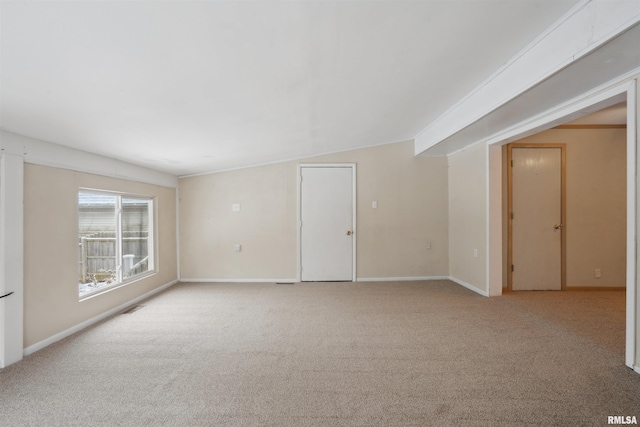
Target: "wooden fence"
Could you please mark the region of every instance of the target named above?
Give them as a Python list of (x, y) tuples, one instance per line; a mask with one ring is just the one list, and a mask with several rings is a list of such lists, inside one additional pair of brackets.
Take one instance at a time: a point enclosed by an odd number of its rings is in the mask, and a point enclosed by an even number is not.
[[(79, 267), (80, 283), (108, 281), (116, 279), (116, 239), (115, 232), (104, 231), (86, 235), (79, 238)], [(129, 269), (124, 266), (123, 274), (124, 278), (146, 271), (148, 267), (148, 232), (140, 231), (125, 231), (122, 236), (123, 244), (122, 252), (124, 256), (131, 254), (133, 257), (129, 256), (133, 268)]]

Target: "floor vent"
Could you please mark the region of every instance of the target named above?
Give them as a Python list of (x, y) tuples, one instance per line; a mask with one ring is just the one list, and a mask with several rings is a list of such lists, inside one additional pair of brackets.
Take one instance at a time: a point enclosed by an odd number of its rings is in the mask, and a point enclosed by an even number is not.
[(137, 304), (128, 308), (120, 314), (130, 314), (138, 310), (144, 306), (145, 305), (137, 305)]
[(274, 284), (279, 285), (293, 285), (296, 283), (294, 282), (277, 282)]

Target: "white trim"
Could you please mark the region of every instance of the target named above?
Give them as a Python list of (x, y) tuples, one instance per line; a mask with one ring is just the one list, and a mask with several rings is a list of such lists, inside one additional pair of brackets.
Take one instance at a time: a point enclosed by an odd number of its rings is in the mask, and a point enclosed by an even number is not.
[[(627, 90), (626, 86), (636, 75), (640, 74), (640, 67), (639, 67), (618, 77), (554, 107), (533, 116), (527, 120), (514, 125), (448, 153), (446, 157), (453, 156), (483, 142), (491, 146), (497, 143), (503, 145), (546, 130), (580, 117), (590, 112), (594, 112), (624, 101)], [(441, 157), (434, 155), (429, 157)]]
[(182, 283), (299, 283), (299, 280), (295, 278), (287, 279), (249, 279), (227, 278), (183, 278), (179, 281)]
[[(487, 292), (479, 289), (465, 282), (450, 276), (417, 276), (413, 277), (385, 277), (359, 278), (353, 282), (363, 283), (364, 282), (383, 282), (406, 281), (428, 281), (447, 280), (451, 281), (483, 296), (487, 297), (489, 296)], [(195, 279), (183, 278), (180, 283), (283, 283), (302, 283), (296, 279), (215, 279), (211, 278), (203, 279), (204, 278)], [(314, 283), (312, 282), (303, 282), (306, 283)]]
[(178, 280), (181, 280), (181, 261), (180, 257), (181, 251), (180, 219), (180, 184), (179, 182), (176, 188), (176, 201), (175, 199), (176, 207), (176, 264), (177, 276)]
[(357, 279), (357, 259), (356, 255), (357, 241), (358, 234), (357, 233), (357, 187), (356, 183), (357, 175), (356, 171), (357, 167), (355, 163), (353, 163), (352, 170), (352, 214), (353, 234), (352, 245), (353, 249), (352, 256), (352, 280), (354, 283)]
[(52, 344), (76, 333), (117, 313), (136, 303), (146, 299), (170, 287), (179, 282), (175, 280), (120, 305), (72, 327), (30, 346), (24, 349), (23, 356), (27, 356), (36, 352)]
[[(529, 43), (515, 55), (507, 61), (504, 65), (500, 67), (478, 86), (449, 108), (431, 124), (421, 131), (416, 137), (417, 140), (423, 134), (429, 131), (431, 127), (436, 126), (436, 123), (442, 120), (447, 116), (452, 114), (461, 107), (486, 86), (490, 85), (492, 81), (498, 78), (519, 60), (522, 58), (546, 38), (560, 27), (571, 17), (582, 10), (590, 0), (581, 0), (571, 8)], [(418, 154), (417, 147), (416, 154)]]
[(356, 181), (357, 177), (356, 171), (357, 167), (356, 163), (299, 163), (297, 166), (297, 244), (297, 281), (301, 281), (301, 231), (301, 204), (302, 200), (301, 193), (302, 189), (301, 182), (303, 168), (352, 168), (352, 227), (353, 231), (352, 248), (352, 282), (357, 281), (357, 258), (356, 254), (357, 246), (357, 187)]
[(430, 124), (415, 137), (415, 155), (425, 151), (471, 125), (545, 80), (587, 55), (633, 26), (640, 21), (640, 10), (634, 2), (616, 2), (615, 7), (610, 6), (612, 2), (604, 0), (583, 0), (571, 9), (506, 64), (465, 97)]
[(419, 276), (415, 277), (389, 277), (367, 278), (359, 278), (356, 282), (381, 282), (404, 281), (429, 281), (448, 280), (453, 282), (464, 287), (485, 297), (489, 297), (489, 293), (474, 286), (468, 283), (458, 279), (452, 276)]
[(626, 277), (626, 327), (625, 350), (625, 364), (632, 368), (636, 362), (636, 347), (638, 338), (637, 319), (638, 302), (637, 297), (638, 288), (637, 240), (637, 193), (638, 189), (637, 174), (637, 125), (636, 121), (637, 91), (637, 82), (633, 79), (628, 86), (627, 93), (627, 238), (626, 261), (627, 268)]
[[(123, 243), (122, 220), (122, 195), (114, 195), (116, 203), (114, 215), (115, 215), (115, 227), (116, 249), (115, 247), (116, 257), (115, 263), (116, 271), (116, 284), (113, 286), (116, 287), (123, 283), (123, 266), (122, 268), (123, 260)], [(149, 247), (147, 244), (147, 250), (149, 253)], [(78, 208), (79, 210), (79, 203)]]
[[(449, 153), (443, 156), (447, 157), (451, 157), (456, 155), (467, 150), (468, 149), (473, 147), (479, 144), (483, 144), (488, 142), (484, 139), (481, 139), (477, 141), (464, 146)], [(443, 157), (441, 156), (435, 156), (429, 155), (429, 157)]]
[(449, 276), (425, 276), (407, 277), (403, 276), (401, 277), (384, 277), (362, 278), (358, 278), (356, 282), (381, 282), (404, 281), (426, 281), (445, 280), (449, 280)]
[(502, 150), (501, 146), (492, 146), (487, 143), (486, 148), (486, 232), (486, 289), (489, 296), (497, 296), (502, 295), (503, 283), (502, 270), (503, 266), (502, 205)]
[(158, 237), (159, 235), (159, 217), (158, 210), (159, 206), (157, 194), (156, 196), (151, 197), (149, 209), (150, 209), (148, 220), (152, 223), (153, 231), (148, 238), (148, 270), (158, 273), (159, 269), (160, 250)]
[(297, 202), (296, 211), (297, 209), (296, 216), (297, 249), (296, 256), (296, 281), (301, 282), (301, 262), (302, 264), (301, 255), (301, 199), (302, 201), (301, 192), (302, 191), (301, 184), (301, 164), (298, 164), (296, 170), (296, 185), (297, 183), (296, 192)]
[(14, 293), (0, 300), (1, 309), (0, 328), (0, 368), (5, 367), (22, 359), (24, 319), (24, 234), (23, 202), (24, 196), (24, 164), (21, 156), (4, 153), (0, 155), (0, 295)]
[(633, 369), (636, 373), (640, 374), (640, 367), (639, 365), (635, 365), (634, 364)]
[(354, 163), (350, 163), (346, 162), (348, 163), (300, 163), (297, 165), (301, 168), (305, 167), (314, 168), (352, 168), (356, 166), (356, 164)]
[(489, 297), (489, 293), (484, 290), (482, 290), (468, 283), (456, 278), (452, 276), (448, 276), (448, 280), (450, 280), (466, 288), (483, 296), (488, 297)]
[(157, 274), (157, 271), (148, 271), (139, 274), (133, 277), (115, 284), (96, 289), (92, 291), (86, 293), (79, 297), (79, 302), (81, 303), (102, 295), (132, 284), (141, 280), (146, 279)]
[(629, 85), (633, 81), (632, 77), (640, 73), (640, 67), (622, 76), (559, 105), (554, 108), (534, 116), (525, 122), (521, 122), (487, 138), (486, 143), (490, 145), (497, 143), (503, 145), (543, 131), (582, 116), (586, 113), (597, 111), (624, 101), (629, 91)]
[(111, 158), (75, 149), (5, 131), (0, 131), (0, 146), (4, 152), (22, 156), (26, 163), (35, 164), (89, 173), (116, 178), (173, 188), (177, 188), (178, 180), (176, 176)]
[[(182, 283), (208, 283), (206, 282), (215, 283), (301, 283), (297, 278), (285, 279), (236, 279), (214, 278), (198, 278), (194, 279), (184, 278), (179, 281)], [(403, 276), (401, 277), (383, 277), (363, 278), (359, 278), (354, 282), (367, 282), (416, 281), (450, 280), (450, 276), (421, 276), (409, 277)]]
[[(515, 55), (507, 61), (504, 65), (500, 67), (478, 86), (476, 87), (457, 102), (450, 107), (433, 122), (415, 136), (416, 142), (416, 156), (421, 150), (417, 149), (418, 141), (422, 135), (428, 132), (440, 122), (444, 121), (447, 117), (454, 114), (457, 109), (461, 108), (475, 96), (485, 87), (491, 84), (491, 82), (498, 78), (519, 60), (520, 60), (536, 46), (568, 20), (572, 16), (580, 11), (590, 0), (581, 0), (559, 18), (551, 25), (529, 43)], [(478, 120), (483, 116), (479, 116), (474, 121)], [(456, 154), (454, 152), (449, 154)]]

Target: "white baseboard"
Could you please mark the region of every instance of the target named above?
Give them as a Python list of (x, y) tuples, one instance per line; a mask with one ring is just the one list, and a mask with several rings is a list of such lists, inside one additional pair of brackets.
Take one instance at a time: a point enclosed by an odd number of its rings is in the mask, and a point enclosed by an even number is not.
[(417, 276), (415, 277), (385, 277), (363, 278), (357, 278), (356, 281), (359, 282), (375, 282), (396, 281), (417, 281), (440, 280), (446, 280), (450, 279), (446, 276)]
[(634, 365), (633, 369), (636, 373), (640, 374), (640, 366), (638, 365)]
[(489, 293), (487, 291), (479, 289), (476, 287), (468, 283), (451, 276), (450, 276), (446, 278), (466, 288), (483, 296), (488, 297), (489, 297)]
[(52, 344), (86, 328), (117, 313), (134, 304), (150, 297), (164, 290), (179, 282), (175, 280), (144, 294), (114, 308), (61, 332), (30, 346), (25, 348), (23, 351), (24, 356), (27, 356), (36, 352)]
[(356, 282), (371, 282), (394, 281), (421, 281), (444, 280), (449, 280), (479, 294), (483, 296), (489, 296), (488, 292), (479, 289), (463, 281), (451, 276), (419, 276), (417, 277), (387, 277), (365, 278), (358, 278)]
[(247, 283), (280, 283), (284, 282), (289, 283), (295, 283), (300, 282), (296, 279), (288, 279), (284, 278), (278, 279), (243, 279), (205, 278), (181, 278), (179, 282), (186, 283)]
[[(488, 296), (488, 293), (477, 288), (465, 282), (451, 276), (408, 276), (403, 277), (383, 277), (361, 278), (357, 278), (355, 282), (365, 282), (418, 281), (450, 280), (483, 296)], [(284, 282), (289, 283), (297, 283), (298, 279), (241, 279), (207, 278), (181, 278), (179, 282), (186, 283), (271, 283), (280, 283)]]
[[(213, 283), (279, 283), (283, 282), (290, 283), (296, 283), (300, 281), (294, 278), (286, 279), (246, 279), (202, 278), (181, 278), (179, 282), (188, 283), (204, 283), (208, 282)], [(412, 281), (435, 280), (448, 280), (449, 276), (420, 276), (418, 277), (385, 277), (363, 278), (357, 278), (355, 282), (373, 282), (396, 281)]]

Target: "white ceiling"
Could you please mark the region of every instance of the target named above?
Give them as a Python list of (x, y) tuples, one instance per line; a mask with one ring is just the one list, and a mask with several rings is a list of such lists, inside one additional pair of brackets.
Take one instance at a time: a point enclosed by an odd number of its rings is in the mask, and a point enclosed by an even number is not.
[(0, 125), (4, 130), (127, 161), (176, 175), (210, 172), (410, 139), (477, 86), (573, 6), (578, 0), (461, 0), (435, 1), (275, 1), (242, 2), (220, 1), (1, 1)]

